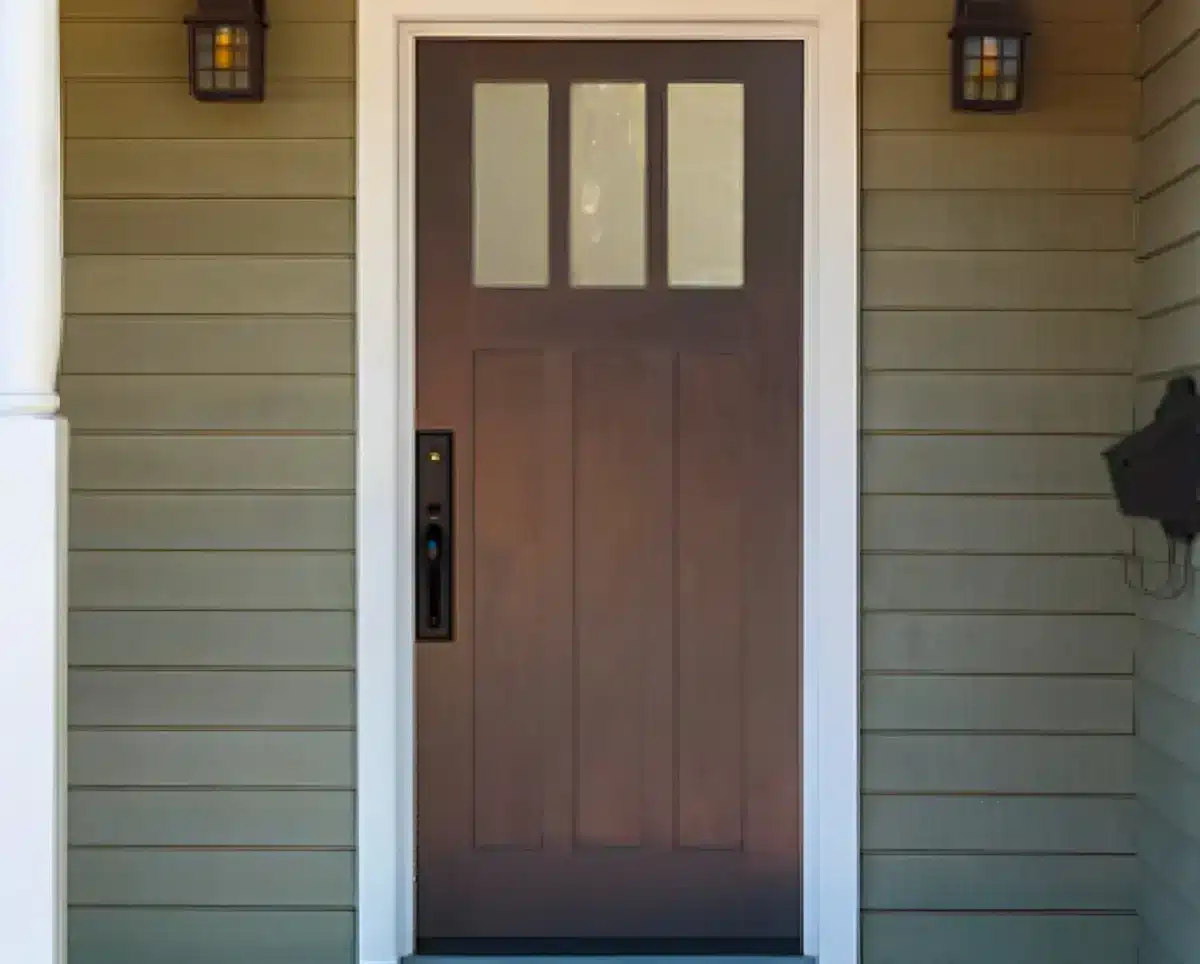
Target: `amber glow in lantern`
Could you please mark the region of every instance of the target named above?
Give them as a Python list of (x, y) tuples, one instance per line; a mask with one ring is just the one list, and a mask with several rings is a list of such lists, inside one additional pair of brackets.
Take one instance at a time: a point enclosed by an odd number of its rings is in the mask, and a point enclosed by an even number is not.
[(265, 94), (265, 42), (267, 26), (265, 0), (198, 0), (196, 11), (184, 19), (188, 29), (190, 86), (193, 97), (202, 101), (263, 101)]
[(951, 74), (953, 107), (957, 110), (996, 112), (1018, 111), (1024, 100), (1027, 46), (1030, 34), (1017, 0), (956, 0), (956, 18), (950, 33), (952, 52)]

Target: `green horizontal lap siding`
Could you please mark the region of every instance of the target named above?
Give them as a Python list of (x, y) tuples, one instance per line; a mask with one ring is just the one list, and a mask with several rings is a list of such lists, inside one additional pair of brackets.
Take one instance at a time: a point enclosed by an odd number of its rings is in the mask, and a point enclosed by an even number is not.
[(350, 847), (354, 836), (354, 795), (349, 791), (226, 790), (218, 792), (190, 790), (147, 790), (133, 791), (92, 789), (72, 791), (68, 799), (73, 838), (78, 844), (109, 847), (205, 846)]
[[(1135, 413), (1139, 424), (1150, 419), (1170, 376), (1200, 372), (1200, 10), (1188, 0), (1163, 0), (1141, 12), (1138, 71), (1142, 81), (1139, 155), (1136, 313), (1139, 327)], [(1138, 801), (1139, 910), (1143, 927), (1142, 960), (1148, 964), (1184, 964), (1194, 959), (1200, 942), (1200, 725), (1200, 596), (1193, 590), (1176, 601), (1139, 600), (1136, 707), (1138, 736), (1134, 764)], [(1137, 525), (1137, 552), (1149, 561), (1147, 580), (1164, 580), (1166, 551), (1162, 532), (1151, 524)]]
[(198, 104), (187, 97), (184, 16), (191, 0), (66, 0), (62, 3), (65, 148), (65, 326), (61, 396), (73, 429), (70, 586), (70, 953), (72, 964), (226, 964), (346, 964), (354, 958), (354, 904), (354, 3), (349, 0), (273, 0), (267, 103), (237, 110)]
[(1116, 555), (1132, 547), (1130, 528), (1115, 509), (1100, 454), (1131, 426), (1136, 345), (1134, 211), (1137, 38), (1128, 1), (1035, 0), (1027, 5), (1035, 23), (1028, 110), (1005, 118), (958, 114), (948, 110), (947, 5), (933, 0), (862, 0), (863, 488), (862, 521), (863, 952), (865, 964), (1062, 964), (1133, 964), (1137, 950), (1133, 650), (1137, 624)]
[(188, 199), (69, 200), (64, 210), (65, 236), (72, 241), (65, 254), (84, 253), (204, 255), (218, 249), (230, 254), (269, 255), (315, 254), (350, 255), (353, 251), (353, 202), (347, 199)]
[(1049, 915), (1041, 913), (903, 913), (866, 915), (863, 922), (862, 945), (864, 959), (889, 964), (906, 964), (917, 959), (925, 964), (1013, 964), (1092, 964), (1099, 960), (1135, 961), (1138, 950), (1138, 922), (1133, 916), (1103, 915)]
[(354, 649), (354, 612), (330, 611), (110, 610), (75, 610), (69, 620), (73, 667), (287, 667), (353, 669)]
[(151, 728), (117, 730), (105, 728), (73, 728), (69, 740), (71, 779), (73, 787), (107, 787), (112, 789), (163, 787), (215, 790), (229, 787), (353, 789), (353, 734), (348, 728), (284, 730), (253, 728), (212, 730), (200, 728), (167, 730)]
[(354, 915), (352, 911), (306, 910), (255, 910), (220, 908), (102, 908), (74, 907), (70, 913), (68, 925), (69, 959), (93, 961), (97, 964), (130, 964), (168, 960), (173, 964), (204, 964), (245, 961), (255, 964), (326, 964), (347, 959), (347, 948), (354, 945)]

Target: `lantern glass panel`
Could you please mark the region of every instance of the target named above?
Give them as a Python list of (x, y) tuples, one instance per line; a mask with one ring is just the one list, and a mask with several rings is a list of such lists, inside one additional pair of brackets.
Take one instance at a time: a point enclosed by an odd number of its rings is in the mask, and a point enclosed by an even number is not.
[(969, 103), (991, 103), (999, 105), (1016, 102), (1018, 96), (1021, 54), (1021, 38), (986, 34), (964, 37), (962, 43), (962, 98)]
[(196, 24), (194, 28), (195, 86), (198, 91), (217, 91), (243, 95), (251, 90), (252, 33), (246, 26), (231, 24)]
[(213, 32), (211, 28), (206, 26), (196, 26), (195, 31), (195, 43), (196, 63), (198, 70), (211, 70), (213, 66)]

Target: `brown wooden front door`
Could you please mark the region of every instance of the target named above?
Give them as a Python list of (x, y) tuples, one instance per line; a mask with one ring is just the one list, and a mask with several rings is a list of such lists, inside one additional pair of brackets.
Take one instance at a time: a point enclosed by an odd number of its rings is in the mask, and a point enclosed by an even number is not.
[(793, 42), (497, 41), (426, 39), (418, 45), (418, 425), (456, 433), (454, 639), (418, 644), (418, 937), (425, 950), (797, 950), (801, 928), (799, 422), (802, 283), (803, 48)]

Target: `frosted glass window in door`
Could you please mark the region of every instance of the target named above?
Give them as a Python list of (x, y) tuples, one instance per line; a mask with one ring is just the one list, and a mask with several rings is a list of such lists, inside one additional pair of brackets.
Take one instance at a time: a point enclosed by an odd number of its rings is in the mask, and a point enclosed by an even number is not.
[(740, 287), (744, 282), (744, 92), (741, 83), (677, 83), (667, 85), (667, 124), (668, 284), (681, 287)]
[(570, 284), (579, 287), (640, 287), (646, 284), (646, 123), (645, 84), (622, 82), (618, 83), (576, 83), (571, 87), (570, 226)]
[(474, 86), (473, 133), (473, 284), (483, 287), (542, 287), (549, 283), (549, 92), (546, 83), (512, 83), (486, 82)]

